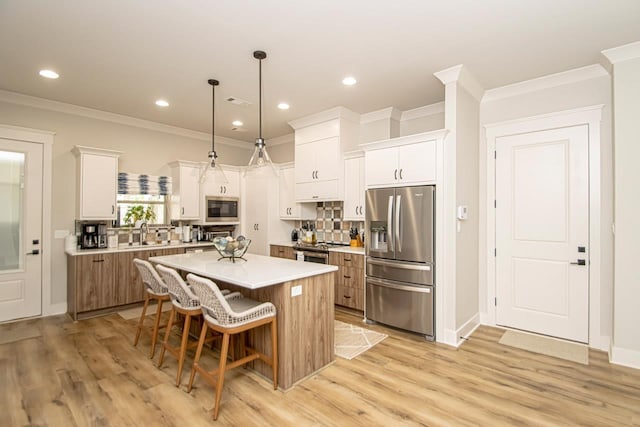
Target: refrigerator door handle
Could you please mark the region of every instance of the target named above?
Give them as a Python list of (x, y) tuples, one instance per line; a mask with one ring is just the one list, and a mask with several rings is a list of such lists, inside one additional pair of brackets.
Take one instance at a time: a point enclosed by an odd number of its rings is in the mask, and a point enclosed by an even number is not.
[(396, 207), (395, 230), (395, 234), (397, 249), (398, 253), (402, 251), (402, 235), (400, 227), (401, 221), (400, 223), (401, 207), (401, 195), (396, 195)]
[(369, 258), (366, 262), (373, 265), (387, 266), (400, 269), (422, 271), (431, 271), (431, 265), (422, 265), (402, 264), (395, 262)]
[(388, 213), (387, 224), (388, 224), (387, 228), (389, 229), (387, 232), (389, 240), (389, 246), (391, 247), (391, 251), (393, 251), (394, 247), (394, 240), (393, 233), (390, 231), (393, 227), (392, 221), (393, 219), (393, 195), (390, 195), (388, 201)]
[(411, 286), (395, 283), (395, 282), (383, 279), (376, 279), (368, 277), (366, 282), (373, 285), (385, 287), (393, 289), (421, 293), (431, 293), (431, 287), (423, 286)]

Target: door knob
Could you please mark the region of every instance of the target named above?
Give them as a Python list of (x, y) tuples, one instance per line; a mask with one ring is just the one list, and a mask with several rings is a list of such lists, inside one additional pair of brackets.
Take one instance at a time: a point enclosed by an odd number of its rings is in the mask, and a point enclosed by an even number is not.
[(37, 255), (39, 254), (39, 250), (38, 249), (34, 249), (30, 252), (26, 253), (26, 255)]
[(570, 264), (574, 265), (578, 265), (582, 266), (586, 265), (586, 260), (582, 259), (578, 259), (577, 262), (571, 262)]

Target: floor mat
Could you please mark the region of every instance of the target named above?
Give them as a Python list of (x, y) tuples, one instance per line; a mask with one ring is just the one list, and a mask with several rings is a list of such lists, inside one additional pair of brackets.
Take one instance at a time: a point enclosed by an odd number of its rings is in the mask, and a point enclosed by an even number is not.
[(335, 323), (335, 354), (340, 357), (350, 360), (361, 354), (380, 342), (385, 339), (388, 335), (363, 328), (336, 320)]
[(507, 329), (499, 341), (500, 344), (506, 345), (529, 351), (583, 364), (588, 365), (588, 346), (581, 344), (549, 337), (516, 331), (508, 330)]
[[(127, 320), (134, 319), (139, 319), (141, 315), (143, 307), (141, 306), (133, 308), (125, 310), (119, 311), (118, 310), (118, 314), (123, 318)], [(157, 304), (150, 304), (147, 309), (146, 316), (152, 315), (156, 313), (157, 308)], [(168, 302), (163, 303), (162, 312), (170, 311), (172, 306), (171, 302), (167, 301)]]

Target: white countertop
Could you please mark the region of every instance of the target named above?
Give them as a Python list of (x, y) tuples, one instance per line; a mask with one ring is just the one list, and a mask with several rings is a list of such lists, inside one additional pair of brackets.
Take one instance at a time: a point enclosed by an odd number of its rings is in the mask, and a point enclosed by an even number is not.
[(204, 241), (202, 242), (195, 242), (161, 245), (163, 244), (149, 245), (122, 245), (117, 248), (86, 249), (65, 250), (66, 254), (71, 256), (90, 255), (97, 254), (114, 253), (147, 250), (154, 250), (176, 248), (213, 247), (213, 242)]
[(205, 252), (151, 257), (149, 261), (196, 274), (210, 279), (222, 281), (249, 289), (257, 289), (289, 281), (337, 271), (338, 267), (330, 265), (297, 261), (287, 259), (251, 254), (245, 254), (246, 261), (238, 258), (234, 264), (230, 259), (218, 260), (219, 256), (218, 252)]

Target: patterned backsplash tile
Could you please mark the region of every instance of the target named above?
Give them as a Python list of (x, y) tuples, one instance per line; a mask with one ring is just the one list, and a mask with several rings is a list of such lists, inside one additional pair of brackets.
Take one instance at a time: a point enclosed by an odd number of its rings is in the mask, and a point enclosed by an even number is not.
[[(317, 235), (317, 240), (323, 242), (348, 244), (350, 240), (349, 232), (352, 227), (356, 227), (361, 234), (364, 225), (363, 221), (342, 221), (343, 207), (343, 202), (337, 201), (333, 202), (318, 202), (316, 209), (316, 217), (315, 224)], [(295, 226), (299, 228), (311, 221), (296, 221)]]

